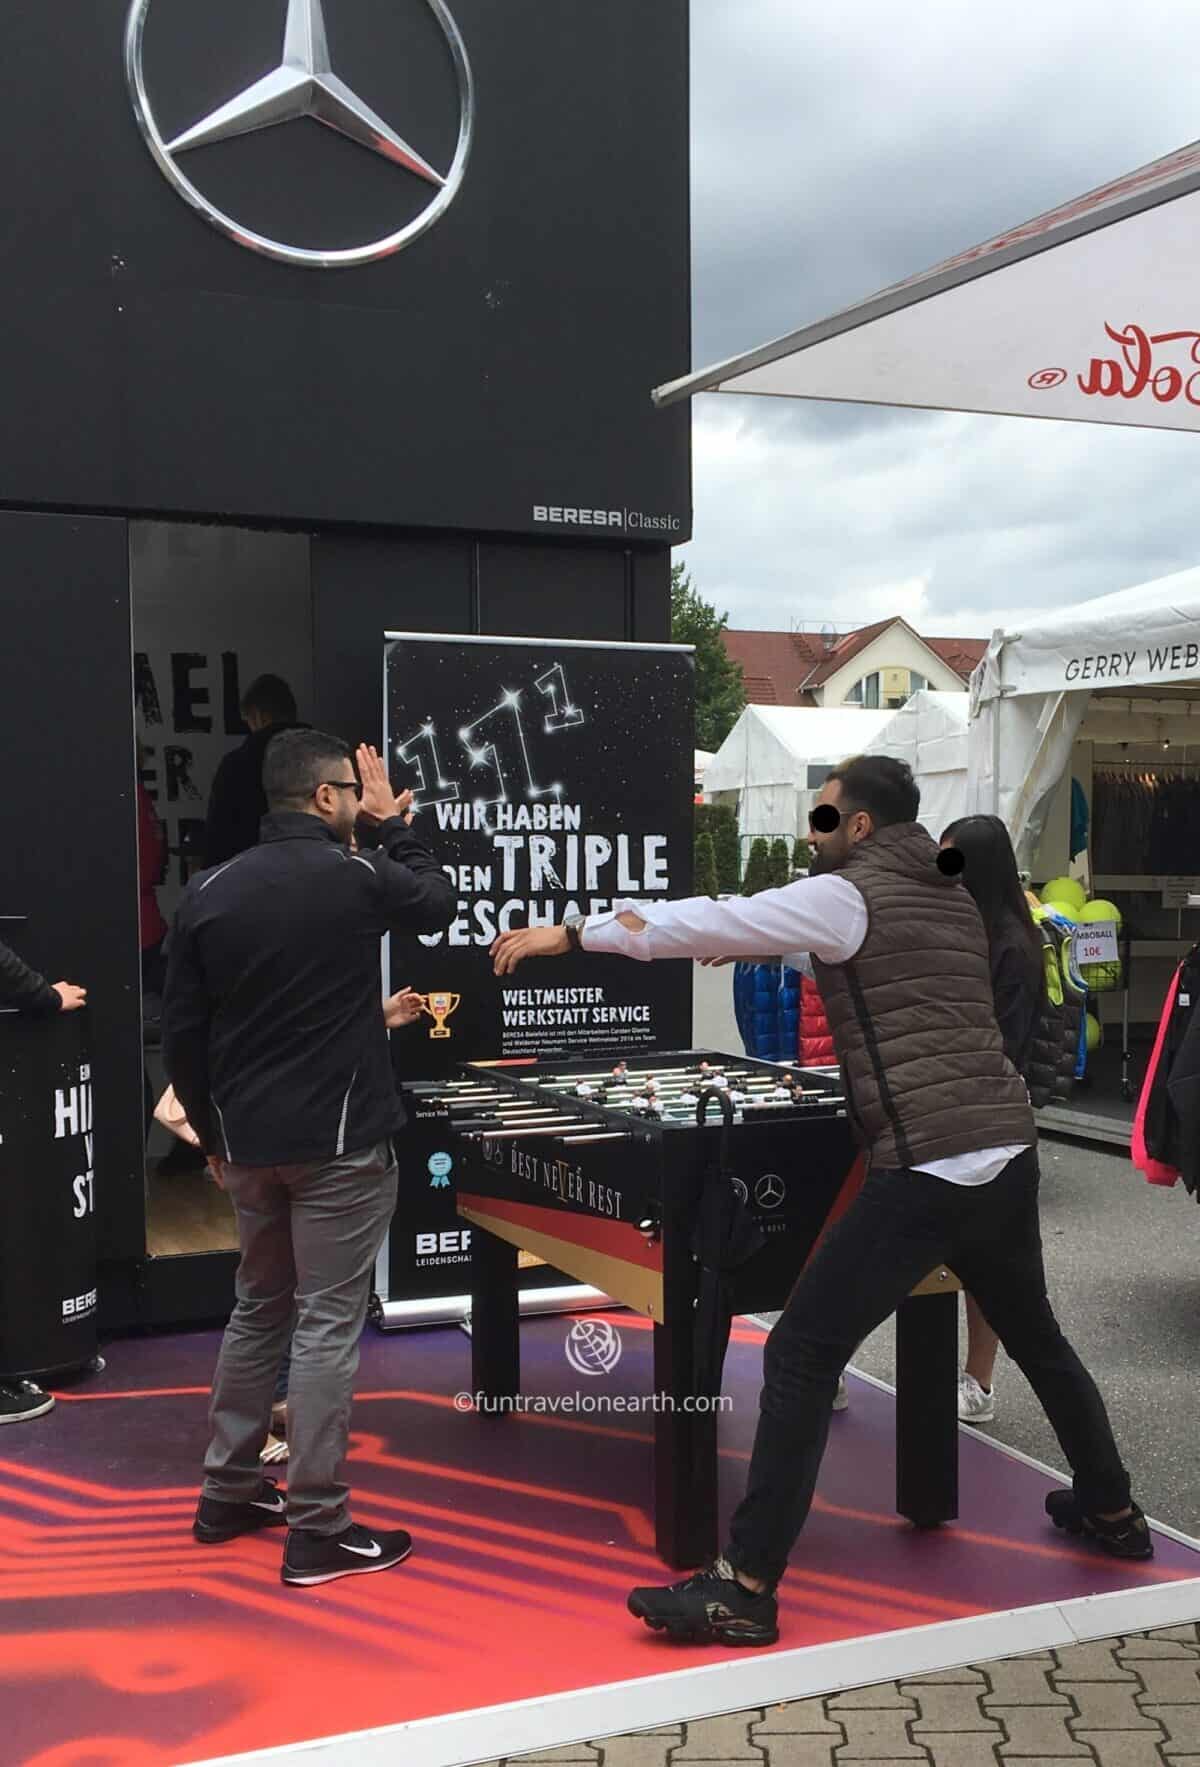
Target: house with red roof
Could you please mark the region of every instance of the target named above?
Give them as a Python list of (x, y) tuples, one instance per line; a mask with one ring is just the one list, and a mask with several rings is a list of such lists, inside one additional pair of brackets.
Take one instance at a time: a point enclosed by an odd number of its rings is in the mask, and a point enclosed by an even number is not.
[(900, 616), (839, 634), (830, 625), (821, 632), (725, 630), (722, 635), (728, 657), (741, 664), (749, 704), (815, 707), (860, 706), (866, 709), (900, 708), (917, 690), (966, 691), (971, 673), (986, 652), (986, 639), (922, 637)]

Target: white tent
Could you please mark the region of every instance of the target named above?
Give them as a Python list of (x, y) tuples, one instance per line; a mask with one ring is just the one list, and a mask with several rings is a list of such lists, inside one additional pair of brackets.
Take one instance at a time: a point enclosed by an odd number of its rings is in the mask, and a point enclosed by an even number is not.
[(936, 839), (951, 821), (966, 813), (968, 802), (968, 751), (969, 701), (966, 693), (923, 690), (913, 695), (902, 709), (892, 714), (884, 727), (862, 750), (869, 754), (887, 754), (910, 765), (921, 794), (920, 821)]
[[(1177, 690), (1200, 681), (1200, 569), (1192, 569), (1094, 600), (1019, 632), (997, 631), (972, 679), (969, 754), (969, 799), (972, 809), (1000, 814), (1010, 829), (1022, 864), (1029, 863), (1040, 839), (1050, 799), (1066, 769), (1094, 693), (1134, 695), (1124, 715), (1145, 718), (1147, 689)], [(1174, 718), (1191, 717), (1195, 701), (1177, 698), (1169, 708)], [(1106, 740), (1120, 741), (1124, 732), (1110, 721)]]
[(704, 774), (705, 798), (735, 803), (741, 836), (793, 837), (807, 833), (807, 815), (830, 769), (853, 753), (884, 753), (909, 762), (922, 790), (922, 820), (936, 833), (966, 807), (968, 695), (922, 691), (913, 696), (901, 711), (874, 711), (851, 708), (801, 708), (748, 705)]
[(860, 751), (895, 714), (846, 708), (805, 708), (747, 705), (705, 773), (704, 794), (711, 801), (735, 802), (741, 836), (793, 837), (807, 833), (807, 812), (828, 771), (848, 755)]
[(1200, 429), (1200, 331), (1193, 322), (1200, 261), (1200, 143), (1195, 143), (818, 323), (657, 389), (653, 397), (662, 406), (702, 391), (764, 394), (1192, 430)]

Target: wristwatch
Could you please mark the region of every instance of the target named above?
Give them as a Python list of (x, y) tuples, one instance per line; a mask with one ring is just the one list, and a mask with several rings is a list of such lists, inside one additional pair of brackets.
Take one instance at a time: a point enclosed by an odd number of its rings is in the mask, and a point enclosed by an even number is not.
[(569, 951), (579, 951), (583, 949), (582, 938), (582, 930), (586, 921), (586, 916), (579, 914), (564, 917), (562, 925), (567, 935)]

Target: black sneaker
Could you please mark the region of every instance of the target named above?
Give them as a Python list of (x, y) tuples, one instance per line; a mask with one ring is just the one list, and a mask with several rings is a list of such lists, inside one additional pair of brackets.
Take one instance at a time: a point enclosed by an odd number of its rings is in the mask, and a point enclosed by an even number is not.
[(32, 1381), (22, 1380), (9, 1380), (0, 1384), (0, 1425), (27, 1421), (44, 1415), (55, 1406), (55, 1398)]
[(223, 1543), (262, 1529), (286, 1524), (286, 1499), (273, 1479), (264, 1478), (255, 1497), (247, 1501), (232, 1502), (206, 1497), (200, 1498), (193, 1525), (194, 1538), (204, 1544)]
[(1138, 1504), (1133, 1504), (1131, 1514), (1118, 1520), (1104, 1520), (1101, 1516), (1084, 1512), (1072, 1490), (1058, 1490), (1047, 1494), (1045, 1501), (1046, 1511), (1056, 1527), (1072, 1535), (1084, 1535), (1116, 1559), (1150, 1559), (1154, 1554), (1153, 1540), (1145, 1517)]
[(403, 1529), (379, 1532), (353, 1523), (340, 1533), (330, 1536), (318, 1535), (306, 1530), (293, 1529), (289, 1532), (280, 1577), (284, 1584), (300, 1586), (317, 1585), (347, 1576), (373, 1573), (394, 1567), (408, 1557), (412, 1548), (412, 1536)]
[(720, 1556), (709, 1567), (671, 1586), (635, 1588), (628, 1597), (628, 1610), (655, 1630), (666, 1630), (672, 1639), (688, 1642), (715, 1642), (736, 1646), (763, 1646), (775, 1643), (779, 1637), (777, 1603), (773, 1590), (754, 1594), (739, 1583), (729, 1562)]

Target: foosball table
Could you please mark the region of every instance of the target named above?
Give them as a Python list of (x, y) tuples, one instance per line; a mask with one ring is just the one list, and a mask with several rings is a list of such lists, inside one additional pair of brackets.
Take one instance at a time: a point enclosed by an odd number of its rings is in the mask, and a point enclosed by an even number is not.
[[(532, 1255), (652, 1320), (654, 1331), (655, 1443), (655, 1521), (658, 1552), (671, 1566), (694, 1566), (717, 1550), (717, 1437), (715, 1409), (685, 1410), (684, 1400), (718, 1394), (732, 1317), (782, 1309), (798, 1276), (825, 1231), (850, 1204), (864, 1180), (836, 1070), (783, 1067), (707, 1050), (638, 1056), (606, 1068), (597, 1061), (473, 1063), (448, 1079), (406, 1086), (409, 1110), (420, 1121), (437, 1120), (458, 1145), (457, 1211), (471, 1226), (472, 1385), (496, 1401), (520, 1392), (518, 1250)], [(897, 1511), (920, 1527), (953, 1519), (957, 1512), (957, 1281), (944, 1269), (932, 1273), (897, 1312)]]

